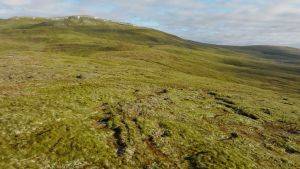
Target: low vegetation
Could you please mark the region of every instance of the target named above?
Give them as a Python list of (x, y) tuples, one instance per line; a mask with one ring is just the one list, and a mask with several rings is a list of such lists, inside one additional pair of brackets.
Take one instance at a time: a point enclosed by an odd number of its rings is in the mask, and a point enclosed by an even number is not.
[(0, 168), (221, 168), (300, 168), (300, 163), (300, 64), (300, 56), (297, 49), (278, 47), (229, 47), (194, 43), (160, 31), (85, 17), (73, 17), (52, 19), (38, 18), (13, 18), (0, 21)]

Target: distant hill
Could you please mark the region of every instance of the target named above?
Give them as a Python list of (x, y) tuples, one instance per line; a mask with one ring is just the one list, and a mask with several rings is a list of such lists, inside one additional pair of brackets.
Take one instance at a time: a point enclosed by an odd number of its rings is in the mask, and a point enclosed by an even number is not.
[(85, 16), (70, 16), (53, 18), (17, 17), (0, 20), (0, 168), (212, 168), (258, 168), (275, 169), (300, 168), (299, 156), (300, 152), (299, 136), (300, 122), (300, 74), (299, 49), (273, 46), (223, 46), (194, 42), (157, 30)]
[(240, 52), (248, 53), (254, 56), (281, 62), (293, 64), (298, 64), (299, 66), (300, 58), (300, 49), (291, 47), (283, 46), (274, 46), (262, 45), (242, 46), (234, 46), (218, 45), (203, 43), (193, 41), (189, 41), (190, 43), (205, 46), (215, 47), (226, 48)]
[(300, 60), (300, 49), (288, 47), (274, 46), (245, 46), (243, 47), (235, 47), (238, 48), (240, 50), (249, 52), (251, 53), (252, 51), (253, 55), (255, 55), (260, 56), (267, 59), (272, 59), (281, 62), (289, 63), (294, 64), (298, 64), (299, 66)]

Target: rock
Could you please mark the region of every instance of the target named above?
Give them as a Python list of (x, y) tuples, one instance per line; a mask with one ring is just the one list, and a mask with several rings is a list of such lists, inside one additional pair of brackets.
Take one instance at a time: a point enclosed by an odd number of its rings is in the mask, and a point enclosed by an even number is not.
[(264, 108), (262, 109), (263, 113), (270, 115), (274, 113), (268, 108)]
[(163, 89), (160, 91), (156, 93), (160, 94), (164, 94), (169, 92), (168, 91), (167, 89)]
[(163, 137), (170, 137), (172, 134), (170, 130), (164, 130), (162, 135), (160, 136)]
[(79, 74), (77, 75), (76, 76), (77, 79), (82, 79), (84, 77), (80, 74)]
[(217, 93), (212, 91), (209, 91), (208, 94), (212, 96), (217, 96)]
[(238, 136), (239, 135), (235, 132), (231, 132), (233, 133), (230, 133), (230, 138), (233, 139), (237, 138)]
[(111, 117), (105, 117), (105, 118), (98, 120), (97, 123), (98, 125), (107, 126), (108, 126), (108, 124), (111, 119)]

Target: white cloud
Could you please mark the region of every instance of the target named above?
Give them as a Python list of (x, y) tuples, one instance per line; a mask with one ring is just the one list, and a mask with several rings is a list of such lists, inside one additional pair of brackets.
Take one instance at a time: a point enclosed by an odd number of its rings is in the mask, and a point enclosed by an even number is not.
[(153, 27), (182, 36), (186, 38), (198, 41), (212, 43), (238, 45), (261, 44), (288, 45), (300, 47), (300, 0), (198, 0), (99, 0), (0, 0), (0, 15), (4, 17), (9, 17), (18, 15), (41, 16), (51, 16), (85, 14), (120, 21), (125, 21), (136, 22), (133, 24), (140, 24), (150, 26), (153, 22)]
[(30, 0), (3, 0), (3, 3), (1, 0), (2, 3), (7, 5), (14, 6), (18, 6), (30, 3)]

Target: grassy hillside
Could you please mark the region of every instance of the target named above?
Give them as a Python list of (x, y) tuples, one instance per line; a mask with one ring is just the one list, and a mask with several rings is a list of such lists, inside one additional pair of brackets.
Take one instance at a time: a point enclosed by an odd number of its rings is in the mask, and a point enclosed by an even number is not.
[(268, 59), (272, 59), (280, 62), (284, 62), (292, 64), (298, 64), (299, 66), (300, 60), (300, 49), (293, 48), (287, 47), (268, 46), (267, 46), (248, 46), (244, 47), (240, 47), (240, 49), (246, 50), (250, 52), (257, 52), (252, 54), (255, 54), (261, 56)]
[(160, 31), (85, 17), (73, 17), (50, 19), (40, 18), (13, 18), (0, 21), (0, 168), (271, 168), (300, 168), (300, 132), (300, 66), (299, 62), (280, 62), (277, 58), (285, 54), (286, 58), (297, 59), (299, 55), (294, 52), (271, 50), (264, 47), (227, 47), (194, 43)]

